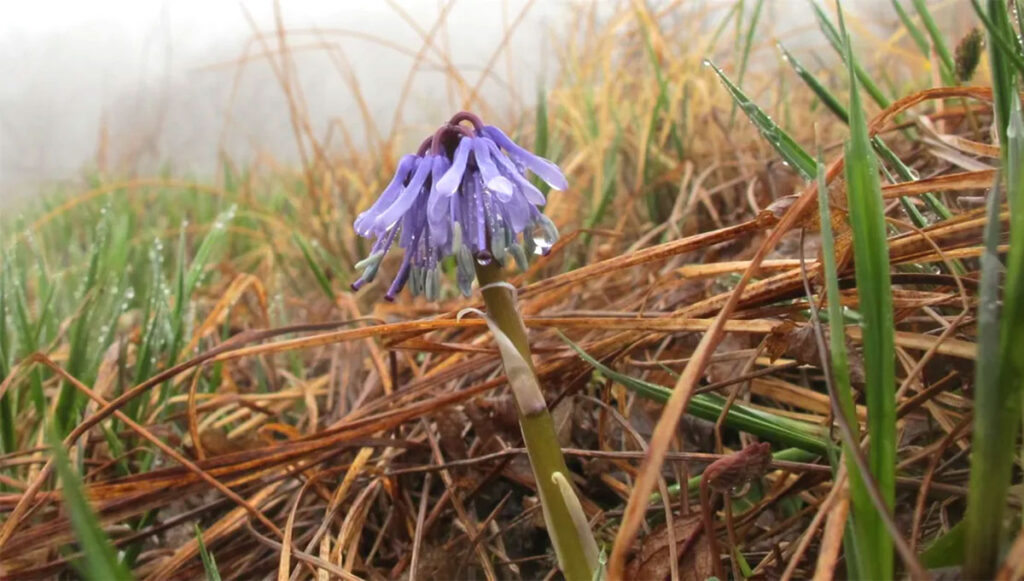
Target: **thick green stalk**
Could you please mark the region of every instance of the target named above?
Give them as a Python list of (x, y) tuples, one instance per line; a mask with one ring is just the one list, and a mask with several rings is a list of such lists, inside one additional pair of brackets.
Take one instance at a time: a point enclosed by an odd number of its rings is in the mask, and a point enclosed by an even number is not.
[[(534, 473), (539, 497), (546, 513), (549, 532), (565, 578), (570, 581), (592, 581), (595, 572), (587, 556), (587, 539), (581, 538), (569, 506), (553, 477), (555, 473), (561, 473), (567, 480), (570, 474), (560, 449), (553, 419), (543, 401), (543, 395), (538, 393), (536, 398), (541, 405), (533, 405), (529, 402), (517, 401), (523, 438)], [(533, 365), (525, 326), (518, 311), (512, 291), (494, 284), (506, 281), (502, 267), (495, 262), (488, 265), (477, 264), (476, 271), (489, 316), (509, 339), (532, 370)]]

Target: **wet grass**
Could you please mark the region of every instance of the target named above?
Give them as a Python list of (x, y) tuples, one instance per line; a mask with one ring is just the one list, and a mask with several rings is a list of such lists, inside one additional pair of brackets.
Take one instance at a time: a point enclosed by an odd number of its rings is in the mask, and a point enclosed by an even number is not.
[[(1011, 465), (1019, 460), (1020, 292), (1024, 261), (1022, 199), (1019, 24), (1001, 1), (966, 8), (920, 1), (894, 5), (892, 38), (875, 47), (848, 12), (845, 28), (830, 5), (808, 4), (817, 26), (812, 47), (772, 35), (773, 3), (752, 0), (718, 11), (682, 4), (657, 11), (638, 5), (616, 7), (601, 18), (581, 9), (555, 52), (564, 70), (522, 117), (503, 116), (457, 68), (446, 68), (456, 97), (561, 164), (571, 181), (569, 192), (551, 194), (546, 210), (564, 235), (557, 245), (513, 278), (561, 446), (611, 573), (664, 578), (676, 572), (803, 578), (845, 569), (851, 577), (921, 576), (928, 567), (966, 565), (971, 576), (1014, 575), (1024, 564), (1017, 503), (1005, 491), (1021, 482)], [(391, 178), (405, 127), (367, 151), (325, 143), (302, 121), (304, 105), (290, 75), (280, 74), (306, 161), (300, 168), (224, 165), (217, 178), (199, 182), (170, 176), (124, 180), (97, 171), (84, 186), (51, 193), (0, 216), (0, 571), (15, 578), (62, 575), (154, 577), (307, 578), (319, 573), (346, 578), (539, 578), (554, 570), (532, 479), (499, 361), (481, 320), (454, 315), (480, 298), (462, 299), (453, 280), (443, 280), (440, 301), (381, 302), (387, 275), (355, 294), (348, 290), (367, 245), (352, 234), (350, 223)], [(970, 80), (960, 32), (942, 29), (954, 16), (972, 19), (987, 34), (989, 54)], [(765, 468), (743, 472), (732, 454), (755, 442), (769, 442), (775, 452)], [(441, 47), (439, 26), (422, 31), (427, 46)], [(274, 65), (291, 61), (286, 42), (278, 42)], [(451, 63), (441, 48), (424, 52)]]

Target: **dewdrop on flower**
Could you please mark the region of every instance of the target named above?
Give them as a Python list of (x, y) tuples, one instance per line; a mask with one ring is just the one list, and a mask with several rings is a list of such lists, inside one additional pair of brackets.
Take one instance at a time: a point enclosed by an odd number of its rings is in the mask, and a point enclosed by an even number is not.
[(557, 165), (520, 147), (498, 128), (484, 125), (477, 116), (462, 111), (423, 142), (416, 155), (406, 155), (400, 160), (393, 178), (374, 204), (355, 219), (354, 228), (360, 236), (375, 239), (369, 255), (355, 266), (363, 273), (351, 286), (355, 291), (375, 278), (384, 257), (395, 243), (405, 251), (402, 263), (385, 296), (391, 302), (407, 283), (414, 295), (423, 294), (430, 300), (437, 300), (440, 289), (440, 262), (452, 254), (456, 257), (458, 287), (468, 297), (475, 274), (474, 260), (481, 264), (514, 260), (520, 268), (526, 268), (527, 254), (546, 254), (559, 236), (555, 225), (537, 209), (546, 202), (545, 197), (526, 177), (527, 169), (556, 190), (566, 190), (568, 183)]

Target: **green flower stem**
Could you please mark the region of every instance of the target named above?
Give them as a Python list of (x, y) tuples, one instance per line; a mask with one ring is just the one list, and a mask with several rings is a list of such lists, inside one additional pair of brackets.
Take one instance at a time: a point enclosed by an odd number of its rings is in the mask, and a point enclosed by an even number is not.
[[(563, 574), (568, 581), (592, 581), (594, 573), (585, 550), (587, 540), (580, 538), (570, 509), (553, 477), (556, 472), (568, 478), (570, 474), (558, 443), (554, 422), (546, 406), (519, 401), (517, 406), (524, 441), (534, 473), (539, 496), (548, 517), (549, 534), (555, 547)], [(499, 264), (481, 265), (476, 265), (477, 278), (482, 288), (488, 315), (507, 336), (533, 370), (533, 365), (525, 326), (519, 313), (511, 290), (500, 286), (487, 286), (505, 281), (504, 271)], [(537, 393), (536, 401), (543, 402), (543, 394)]]

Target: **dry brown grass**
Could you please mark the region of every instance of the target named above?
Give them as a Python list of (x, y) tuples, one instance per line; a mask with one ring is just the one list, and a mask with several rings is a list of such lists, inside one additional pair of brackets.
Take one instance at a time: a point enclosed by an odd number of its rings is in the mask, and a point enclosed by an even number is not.
[[(196, 324), (182, 355), (202, 352), (134, 386), (122, 385), (136, 355), (141, 321), (132, 322), (91, 387), (63, 375), (67, 354), (59, 341), (44, 355), (25, 357), (0, 386), (0, 393), (23, 388), (34, 367), (49, 369), (47, 389), (67, 379), (93, 402), (65, 443), (84, 463), (88, 494), (115, 545), (142, 547), (134, 572), (140, 579), (195, 578), (204, 574), (191, 526), (199, 522), (224, 577), (333, 578), (536, 578), (556, 575), (497, 355), (481, 321), (453, 316), (474, 300), (379, 302), (380, 285), (324, 298), (307, 272), (296, 289), (281, 282), (278, 272), (304, 261), (288, 240), (296, 222), (277, 216), (259, 192), (281, 182), (300, 179), (306, 196), (293, 199), (305, 235), (338, 262), (330, 283), (340, 290), (361, 250), (348, 225), (388, 179), (400, 137), (381, 135), (371, 149), (332, 146), (332, 136), (354, 145), (357, 140), (340, 124), (325, 138), (310, 128), (290, 58), (300, 31), (277, 30), (259, 32), (239, 62), (267, 58), (289, 100), (303, 167), (255, 171), (237, 194), (245, 211), (262, 218), (264, 229), (234, 233), (259, 242), (243, 256), (227, 256), (195, 301)], [(725, 426), (681, 415), (691, 393), (710, 388), (737, 404), (828, 428), (832, 420), (817, 348), (808, 342), (807, 304), (820, 292), (813, 190), (782, 164), (741, 115), (731, 125), (729, 98), (700, 63), (709, 52), (728, 51), (732, 38), (714, 43), (698, 12), (684, 19), (676, 2), (655, 13), (637, 3), (615, 9), (605, 22), (579, 11), (578, 34), (560, 38), (559, 60), (567, 68), (547, 97), (552, 145), (573, 187), (551, 198), (548, 212), (566, 233), (553, 251), (515, 280), (541, 374), (593, 530), (609, 549), (619, 533), (617, 562), (633, 572), (668, 575), (666, 560), (676, 552), (682, 579), (711, 573), (705, 568), (738, 552), (757, 576), (802, 578), (837, 567), (848, 493), (823, 459), (776, 463), (754, 480), (759, 494), (716, 514), (719, 555), (708, 556), (708, 544), (687, 542), (695, 533), (696, 496), (674, 496), (676, 546), (668, 541), (657, 504), (626, 504), (633, 490), (661, 475), (677, 483), (756, 438)], [(955, 218), (924, 229), (909, 228), (893, 204), (891, 236), (901, 424), (898, 523), (910, 546), (921, 548), (959, 519), (964, 503), (970, 412), (967, 394), (974, 355), (975, 258), (980, 252), (983, 212), (966, 204)], [(991, 184), (992, 170), (958, 167), (957, 158), (984, 164), (986, 134), (972, 131), (972, 122), (990, 123), (989, 89), (963, 88), (916, 92), (875, 116), (873, 125), (925, 179), (885, 187), (887, 198), (937, 192), (949, 201), (966, 200)], [(0, 573), (12, 579), (42, 578), (67, 572), (74, 539), (34, 417), (26, 414), (23, 450), (0, 457)], [(810, 92), (790, 88), (780, 95), (775, 70), (751, 70), (744, 85), (805, 143), (835, 144), (845, 130), (812, 110)], [(556, 329), (608, 366), (681, 393), (665, 409), (595, 372), (556, 335)], [(453, 92), (468, 106), (490, 112), (436, 39), (446, 20), (443, 12), (412, 59), (419, 65), (428, 55), (447, 67)], [(829, 148), (829, 170), (840, 242), (841, 283), (852, 286), (838, 152)], [(946, 145), (908, 142), (897, 131), (895, 115), (906, 110), (932, 121)], [(71, 199), (53, 213), (66, 214), (111, 190), (143, 192), (162, 181), (108, 185)], [(166, 381), (175, 393), (145, 419), (121, 413), (134, 398), (152, 398)], [(119, 417), (123, 440), (136, 444), (123, 458), (112, 458), (100, 427)], [(115, 463), (159, 448), (153, 468), (118, 477)], [(299, 325), (272, 329), (268, 303), (274, 294)], [(661, 106), (646, 41), (672, 91)], [(589, 223), (607, 190), (613, 193), (602, 222)], [(971, 120), (960, 107), (933, 105), (952, 96), (966, 98)], [(671, 128), (684, 128), (682, 158), (672, 142)], [(506, 119), (530, 141), (530, 120)], [(673, 420), (652, 440), (652, 428), (664, 412)], [(945, 267), (953, 258), (969, 267), (962, 276)], [(500, 50), (482, 79), (499, 74)], [(367, 100), (354, 78), (350, 84), (359, 101)], [(200, 393), (199, 378), (220, 383)], [(44, 229), (51, 216), (44, 214), (31, 228)], [(274, 389), (257, 391), (263, 377)], [(841, 299), (856, 308), (852, 291)]]

